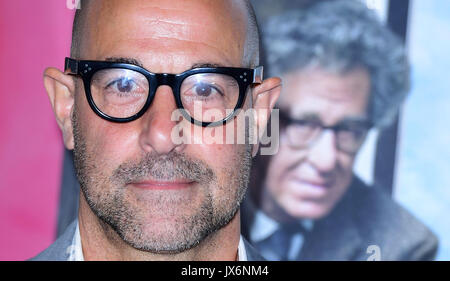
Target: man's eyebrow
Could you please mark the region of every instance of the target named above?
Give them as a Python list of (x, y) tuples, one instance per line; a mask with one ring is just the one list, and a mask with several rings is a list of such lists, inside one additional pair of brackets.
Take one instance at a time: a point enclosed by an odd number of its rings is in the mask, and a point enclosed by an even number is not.
[(225, 66), (220, 64), (214, 63), (196, 63), (191, 66), (191, 69), (198, 68), (212, 68), (225, 67)]
[[(124, 63), (136, 65), (141, 67), (144, 68), (142, 63), (138, 60), (134, 58), (120, 57), (109, 57), (105, 59), (105, 61), (117, 63)], [(216, 63), (196, 63), (192, 65), (190, 69), (201, 68), (210, 68), (225, 67), (224, 65)]]
[(143, 67), (143, 64), (139, 61), (138, 60), (133, 58), (119, 57), (109, 57), (105, 59), (105, 61), (117, 63), (124, 63), (136, 65), (140, 67)]
[(363, 115), (361, 116), (352, 116), (346, 117), (339, 121), (340, 124), (350, 123), (359, 122), (365, 123), (370, 121), (368, 117)]
[(283, 109), (283, 112), (287, 112), (289, 116), (293, 119), (298, 120), (315, 121), (321, 121), (321, 119), (319, 115), (315, 113), (309, 112), (302, 113), (297, 115), (298, 114), (289, 114), (288, 112), (290, 111), (284, 111)]
[[(289, 114), (289, 111), (280, 109), (284, 114), (288, 113), (286, 114), (295, 120), (314, 121), (323, 122), (320, 115), (316, 113), (312, 112), (305, 112), (297, 115), (295, 114)], [(362, 115), (360, 116), (349, 116), (345, 117), (337, 122), (336, 124), (344, 125), (356, 123), (366, 123), (370, 122), (370, 119), (366, 116)]]
[(365, 115), (355, 115), (353, 116), (347, 116), (343, 118), (342, 118), (340, 122), (358, 122), (360, 121), (365, 122), (369, 120), (369, 117)]

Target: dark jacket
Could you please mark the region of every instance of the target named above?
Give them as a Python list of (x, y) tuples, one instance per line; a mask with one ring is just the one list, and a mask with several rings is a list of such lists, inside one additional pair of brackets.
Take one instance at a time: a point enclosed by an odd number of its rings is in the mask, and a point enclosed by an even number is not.
[[(378, 188), (368, 186), (355, 176), (351, 185), (342, 199), (328, 216), (314, 222), (314, 226), (310, 233), (305, 234), (305, 240), (299, 255), (299, 260), (366, 260), (374, 253), (369, 246), (374, 245), (380, 250), (381, 260), (433, 260), (436, 254), (438, 243), (436, 236), (423, 224)], [(242, 208), (242, 232), (245, 238), (249, 239), (249, 231), (252, 224), (254, 209), (249, 206), (253, 205), (247, 201)]]

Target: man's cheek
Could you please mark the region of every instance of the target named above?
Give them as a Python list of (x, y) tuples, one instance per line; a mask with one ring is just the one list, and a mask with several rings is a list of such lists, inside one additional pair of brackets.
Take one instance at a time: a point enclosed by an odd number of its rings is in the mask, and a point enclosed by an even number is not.
[(304, 202), (302, 198), (290, 193), (286, 190), (282, 195), (279, 200), (279, 204), (283, 209), (292, 211), (295, 213), (299, 211), (299, 209), (301, 209)]
[(338, 157), (338, 162), (342, 170), (346, 171), (347, 172), (351, 172), (355, 161), (356, 155), (350, 155), (346, 153), (342, 152), (339, 152)]
[(225, 165), (231, 165), (233, 162), (235, 166), (237, 164), (234, 162), (238, 156), (240, 157), (243, 150), (244, 145), (222, 144), (212, 144), (202, 143), (200, 144), (189, 144), (185, 150), (188, 155), (199, 159), (204, 161), (212, 167), (222, 167)]
[(275, 186), (279, 186), (280, 190), (281, 189), (285, 186), (288, 181), (287, 176), (288, 172), (288, 168), (290, 164), (291, 160), (287, 158), (289, 157), (283, 157), (282, 155), (278, 156), (278, 155), (273, 157), (270, 164), (269, 165), (268, 171), (266, 177), (266, 181), (270, 184)]
[(100, 141), (100, 145), (104, 146), (108, 152), (112, 153), (116, 153), (120, 154), (134, 151), (139, 150), (139, 137), (140, 131), (134, 127), (132, 123), (128, 124), (118, 124), (106, 121), (104, 125), (97, 128), (97, 137)]
[(211, 144), (209, 145), (203, 144), (201, 145), (191, 145), (195, 151), (195, 157), (205, 162), (208, 166), (212, 168), (217, 177), (217, 181), (219, 185), (224, 186), (230, 186), (229, 181), (237, 180), (238, 174), (244, 171), (237, 170), (240, 162), (241, 164), (244, 161), (243, 156), (245, 153), (245, 145), (221, 144)]

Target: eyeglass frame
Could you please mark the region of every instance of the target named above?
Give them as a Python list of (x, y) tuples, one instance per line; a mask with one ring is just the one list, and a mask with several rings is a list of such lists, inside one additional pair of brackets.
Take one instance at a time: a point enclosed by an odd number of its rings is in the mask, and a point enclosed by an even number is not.
[[(311, 147), (326, 130), (331, 130), (337, 137), (337, 133), (343, 126), (343, 124), (339, 123), (329, 126), (325, 125), (319, 120), (317, 124), (320, 130), (315, 138), (313, 138), (306, 144), (302, 146), (296, 146), (291, 144), (289, 145), (298, 148), (307, 148)], [(286, 123), (285, 129), (294, 124), (300, 125), (304, 125), (308, 121), (300, 119), (296, 119), (292, 118), (287, 114), (279, 110), (279, 116), (280, 120), (285, 120), (287, 124)], [(365, 120), (363, 121), (358, 121), (364, 128), (365, 131), (362, 140), (366, 137), (368, 132), (375, 124), (369, 120)], [(336, 142), (336, 148), (346, 153), (355, 154), (361, 146), (363, 142), (363, 140), (355, 151), (351, 151), (343, 150), (339, 143), (340, 142)]]
[[(242, 107), (244, 103), (248, 87), (253, 84), (258, 84), (262, 83), (263, 77), (263, 66), (259, 66), (255, 68), (221, 67), (203, 67), (191, 69), (178, 74), (162, 73), (153, 73), (142, 67), (135, 64), (116, 62), (89, 60), (77, 60), (66, 56), (65, 61), (65, 74), (82, 77), (86, 96), (88, 103), (93, 111), (100, 117), (105, 120), (118, 123), (125, 123), (137, 120), (148, 110), (155, 96), (159, 86), (166, 85), (171, 87), (177, 107), (181, 112), (184, 118), (188, 120), (193, 124), (198, 125), (203, 127), (224, 125), (230, 120), (234, 118)], [(227, 75), (234, 78), (238, 84), (239, 88), (239, 95), (237, 103), (232, 113), (220, 121), (208, 122), (199, 121), (190, 116), (186, 111), (182, 103), (180, 91), (182, 82), (189, 76), (202, 73), (213, 73)], [(135, 114), (129, 117), (123, 118), (110, 116), (100, 110), (95, 103), (91, 93), (91, 81), (93, 76), (98, 70), (109, 69), (126, 69), (135, 71), (145, 76), (149, 84), (149, 92), (144, 106)]]

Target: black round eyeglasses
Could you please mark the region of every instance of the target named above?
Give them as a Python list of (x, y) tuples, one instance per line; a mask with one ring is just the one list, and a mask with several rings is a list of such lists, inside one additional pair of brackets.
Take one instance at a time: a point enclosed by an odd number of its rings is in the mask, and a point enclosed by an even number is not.
[(243, 105), (248, 87), (253, 84), (262, 83), (263, 66), (254, 69), (227, 67), (210, 67), (194, 68), (179, 74), (153, 73), (137, 65), (128, 63), (104, 61), (76, 60), (71, 58), (65, 58), (65, 73), (82, 77), (88, 103), (94, 112), (103, 119), (114, 122), (131, 122), (142, 116), (149, 108), (155, 95), (157, 88), (162, 85), (171, 86), (177, 107), (185, 118), (194, 124), (202, 126), (216, 126), (224, 124), (235, 116), (238, 111)]

